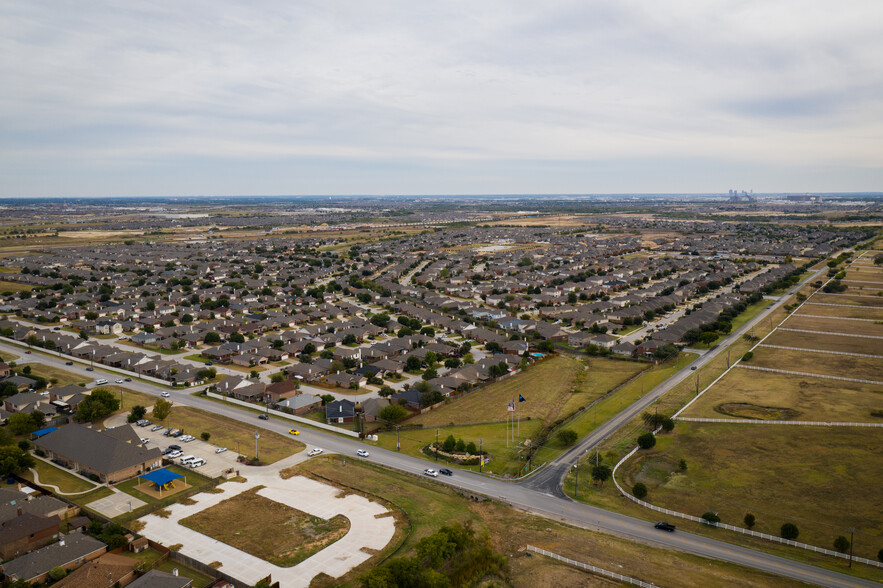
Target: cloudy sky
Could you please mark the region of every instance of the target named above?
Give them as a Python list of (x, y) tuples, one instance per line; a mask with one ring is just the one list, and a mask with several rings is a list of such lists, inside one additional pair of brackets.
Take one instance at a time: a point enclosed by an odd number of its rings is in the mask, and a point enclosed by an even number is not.
[(705, 1), (444, 2), (326, 1), (232, 2), (224, 0), (127, 2), (0, 0), (0, 196), (586, 193), (773, 191), (883, 191), (883, 1)]

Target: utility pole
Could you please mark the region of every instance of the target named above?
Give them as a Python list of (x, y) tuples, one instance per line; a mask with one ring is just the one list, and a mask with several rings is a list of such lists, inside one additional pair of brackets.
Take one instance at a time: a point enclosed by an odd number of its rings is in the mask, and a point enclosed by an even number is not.
[(577, 463), (573, 465), (575, 472), (575, 497), (578, 501), (578, 474), (579, 470), (578, 469), (579, 463), (577, 460)]
[(730, 366), (730, 348), (728, 348), (727, 351), (727, 361), (728, 369)]
[(396, 450), (400, 452), (400, 447), (399, 432), (400, 426), (396, 424)]
[(699, 377), (697, 373), (696, 380), (696, 394), (698, 397), (699, 391)]
[(437, 427), (436, 431), (435, 452), (435, 461), (438, 462), (438, 446), (439, 434), (439, 430)]
[(479, 468), (480, 474), (482, 471), (483, 459), (483, 455), (482, 446), (483, 438), (479, 438), (479, 457), (480, 459), (479, 464)]
[(850, 569), (852, 567), (853, 553), (854, 533), (855, 529), (854, 528), (850, 528), (850, 546), (849, 565)]

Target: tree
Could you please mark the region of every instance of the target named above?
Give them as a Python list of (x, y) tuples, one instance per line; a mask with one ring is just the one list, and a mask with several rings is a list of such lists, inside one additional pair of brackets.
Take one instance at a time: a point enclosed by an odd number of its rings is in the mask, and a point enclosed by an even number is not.
[(378, 395), (382, 397), (388, 397), (394, 394), (395, 394), (395, 390), (391, 387), (386, 385), (382, 387), (381, 387), (379, 391), (378, 390)]
[(474, 442), (470, 441), (466, 446), (466, 452), (470, 454), (475, 455), (479, 452)]
[(219, 334), (215, 332), (210, 332), (205, 335), (204, 339), (204, 343), (209, 345), (214, 344), (220, 343), (221, 339)]
[(181, 323), (184, 324), (188, 324), (192, 323), (194, 319), (192, 315), (188, 314), (184, 314), (181, 319)]
[(84, 421), (98, 421), (103, 419), (118, 410), (120, 406), (120, 399), (110, 391), (103, 388), (97, 388), (92, 391), (90, 395), (80, 402), (77, 413), (77, 419)]
[(645, 484), (639, 482), (634, 485), (632, 491), (634, 496), (639, 499), (642, 499), (646, 497), (648, 492)]
[(422, 375), (422, 379), (425, 380), (430, 380), (438, 377), (438, 372), (434, 369), (426, 369)]
[(706, 345), (709, 345), (718, 338), (717, 333), (710, 331), (701, 334), (699, 338), (699, 342)]
[(407, 358), (405, 366), (407, 371), (415, 371), (419, 370), (422, 364), (420, 358), (414, 355), (412, 355)]
[(753, 354), (754, 355), (752, 351), (747, 351), (742, 357), (742, 361), (747, 362), (749, 361), (753, 358)]
[(253, 379), (259, 379), (260, 376), (258, 371), (256, 370), (251, 370), (250, 374), (250, 378)]
[(652, 432), (647, 432), (638, 437), (637, 442), (639, 446), (643, 449), (649, 449), (655, 446), (656, 442), (656, 439)]
[(453, 369), (461, 366), (461, 361), (457, 358), (447, 358), (444, 362), (444, 367)]
[(714, 512), (709, 511), (705, 513), (700, 517), (710, 524), (716, 524), (720, 522), (720, 517)]
[(571, 429), (562, 429), (557, 435), (558, 440), (565, 446), (571, 446), (577, 441), (578, 437), (577, 432)]
[(675, 425), (674, 420), (669, 417), (663, 417), (661, 424), (662, 430), (665, 432), (671, 432)]
[(154, 418), (160, 421), (164, 421), (169, 416), (172, 406), (171, 402), (161, 398), (157, 399), (154, 405), (152, 414)]
[(390, 404), (379, 410), (379, 417), (383, 420), (392, 423), (398, 423), (407, 417), (409, 413), (405, 408), (397, 404)]
[(136, 405), (132, 407), (132, 408), (127, 418), (127, 422), (132, 423), (136, 422), (144, 418), (146, 412), (146, 408), (140, 405)]
[(456, 451), (462, 453), (466, 452), (466, 446), (465, 442), (461, 439), (458, 439), (456, 445)]
[(203, 441), (208, 442), (211, 436), (212, 435), (208, 432), (202, 432), (200, 436)]
[(611, 477), (612, 471), (608, 465), (604, 464), (600, 464), (593, 467), (591, 474), (592, 479), (602, 487), (605, 481)]
[(745, 527), (749, 529), (752, 529), (756, 522), (756, 518), (755, 515), (749, 512), (745, 516), (743, 520)]
[(304, 347), (302, 351), (303, 354), (311, 354), (315, 353), (317, 349), (314, 343), (307, 343)]
[(453, 452), (456, 448), (456, 440), (453, 435), (449, 435), (443, 443), (442, 449), (447, 453)]
[(797, 526), (791, 523), (786, 523), (781, 526), (780, 533), (781, 537), (787, 540), (795, 540), (799, 535), (799, 530)]
[(0, 447), (0, 476), (5, 477), (15, 473), (20, 473), (34, 466), (35, 460), (31, 455), (20, 448), (13, 445)]
[(851, 545), (849, 540), (844, 536), (838, 536), (834, 541), (833, 545), (836, 550), (842, 553), (845, 553), (849, 551)]
[(30, 413), (15, 413), (10, 415), (7, 422), (7, 426), (10, 432), (14, 435), (27, 435), (38, 429), (39, 425)]
[(327, 404), (335, 401), (335, 397), (330, 394), (326, 394), (321, 396), (322, 404), (323, 406), (327, 405)]
[(286, 379), (284, 374), (280, 372), (279, 372), (272, 374), (270, 379), (272, 383), (277, 383), (282, 382)]

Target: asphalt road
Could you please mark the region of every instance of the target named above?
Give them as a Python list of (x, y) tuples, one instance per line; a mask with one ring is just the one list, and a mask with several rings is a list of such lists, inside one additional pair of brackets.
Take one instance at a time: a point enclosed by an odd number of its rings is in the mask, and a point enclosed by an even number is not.
[[(877, 583), (686, 532), (668, 533), (656, 530), (649, 522), (575, 502), (560, 495), (560, 482), (562, 475), (585, 449), (597, 443), (693, 372), (685, 371), (658, 387), (556, 461), (553, 465), (519, 484), (485, 477), (471, 472), (456, 471), (452, 477), (440, 476), (435, 481), (498, 500), (521, 510), (588, 529), (652, 545), (729, 562), (818, 585), (836, 587), (879, 586)], [(286, 434), (292, 423), (273, 417), (268, 421), (259, 420), (253, 412), (191, 395), (195, 388), (171, 390), (171, 398), (174, 402), (195, 407), (253, 424), (255, 428)], [(366, 446), (358, 441), (299, 426), (301, 433), (299, 440), (307, 444), (308, 448), (318, 447), (357, 459), (355, 451)], [(371, 446), (369, 461), (421, 477), (425, 468), (435, 468), (434, 462)], [(90, 381), (103, 377), (113, 382), (119, 375), (96, 367), (94, 372), (85, 372), (85, 365), (65, 366), (65, 359), (34, 352), (26, 356), (23, 349), (6, 343), (0, 343), (0, 349), (21, 356), (20, 362), (39, 362), (82, 374)], [(785, 297), (729, 337), (714, 351), (719, 353), (733, 340), (784, 302)], [(158, 397), (166, 388), (133, 379), (126, 387)], [(702, 365), (715, 355), (707, 354), (695, 362)], [(541, 472), (546, 476), (543, 484), (537, 481)]]
[[(684, 369), (674, 375), (608, 421), (572, 448), (529, 477), (521, 480), (519, 484), (531, 489), (565, 498), (562, 488), (563, 479), (568, 471), (583, 455), (594, 448), (626, 423), (644, 411), (663, 395), (695, 373), (685, 365)], [(786, 302), (791, 294), (785, 293), (775, 302), (741, 327), (727, 336), (714, 348), (705, 353), (691, 363), (688, 367), (700, 368), (722, 353), (726, 352), (727, 348)], [(829, 268), (825, 267), (819, 270), (789, 291), (794, 291), (815, 280)]]

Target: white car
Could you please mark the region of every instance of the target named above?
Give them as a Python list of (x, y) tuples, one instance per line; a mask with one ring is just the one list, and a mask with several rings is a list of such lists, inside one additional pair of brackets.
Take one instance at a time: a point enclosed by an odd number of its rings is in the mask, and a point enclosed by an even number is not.
[(162, 397), (166, 398), (170, 397), (170, 393), (166, 391), (163, 391), (161, 394)]
[(150, 442), (150, 439), (148, 438), (141, 438), (140, 440), (141, 444), (146, 444)]
[(368, 451), (363, 449), (359, 449), (358, 451), (357, 449), (357, 454), (359, 457), (363, 457), (365, 458), (369, 457), (369, 453)]
[(308, 456), (311, 457), (316, 456), (322, 453), (323, 453), (323, 449), (319, 448), (313, 448), (313, 449), (309, 451)]
[(220, 447), (215, 450), (216, 455), (227, 451), (227, 448), (225, 447)]
[(436, 471), (432, 469), (425, 469), (424, 472), (425, 475), (433, 477), (437, 477), (438, 475), (437, 471)]
[(115, 380), (115, 383), (120, 384), (124, 383), (124, 380), (121, 378)]
[(179, 450), (176, 450), (171, 453), (167, 455), (168, 459), (175, 459), (183, 455), (183, 452)]

